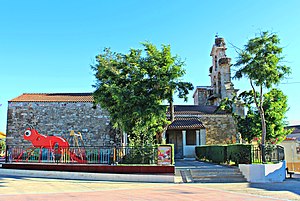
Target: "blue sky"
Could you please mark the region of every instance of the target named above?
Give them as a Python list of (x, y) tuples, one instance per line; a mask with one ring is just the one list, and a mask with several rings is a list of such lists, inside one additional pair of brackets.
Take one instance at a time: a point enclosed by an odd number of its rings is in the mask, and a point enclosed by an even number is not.
[[(300, 63), (299, 59), (300, 39), (298, 35), (300, 31), (299, 15), (300, 1), (296, 0), (276, 1), (272, 0), (232, 1), (207, 1), (193, 0), (179, 1), (155, 0), (151, 1), (133, 0), (106, 1), (96, 0), (79, 1), (57, 0), (26, 0), (0, 0), (0, 76), (1, 80), (0, 93), (0, 131), (6, 132), (7, 101), (24, 93), (77, 92), (93, 92), (94, 77), (90, 67), (94, 62), (94, 57), (106, 47), (111, 47), (114, 51), (126, 53), (131, 48), (141, 48), (140, 42), (149, 41), (158, 46), (162, 44), (170, 44), (173, 52), (186, 61), (186, 74), (183, 79), (191, 82), (196, 86), (210, 85), (208, 74), (208, 69), (211, 65), (210, 52), (216, 33), (225, 38), (228, 45), (227, 55), (232, 58), (233, 64), (237, 55), (232, 45), (242, 48), (247, 41), (261, 31), (268, 30), (279, 35), (286, 63), (292, 70), (290, 77), (278, 86), (288, 97), (288, 102), (290, 109), (287, 114), (288, 120), (300, 120), (299, 114), (300, 108), (298, 90), (300, 86)], [(248, 81), (234, 81), (235, 87), (242, 90), (249, 89)], [(188, 104), (194, 104), (191, 93)], [(182, 101), (176, 100), (176, 104), (182, 104)]]

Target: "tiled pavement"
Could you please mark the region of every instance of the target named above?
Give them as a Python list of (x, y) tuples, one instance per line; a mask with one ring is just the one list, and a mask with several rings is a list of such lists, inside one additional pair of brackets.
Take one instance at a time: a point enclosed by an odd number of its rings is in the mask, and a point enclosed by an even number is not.
[(11, 200), (26, 200), (30, 201), (39, 200), (70, 200), (74, 201), (81, 200), (161, 200), (243, 200), (300, 200), (298, 192), (293, 192), (283, 187), (293, 186), (298, 185), (299, 188), (300, 181), (288, 181), (283, 184), (252, 185), (247, 183), (225, 184), (170, 184), (119, 182), (104, 182), (68, 180), (29, 178), (0, 177), (0, 200), (10, 201)]
[[(183, 184), (147, 183), (125, 182), (110, 182), (96, 181), (55, 179), (19, 177), (11, 175), (0, 175), (0, 200), (21, 200), (26, 200), (30, 201), (39, 200), (70, 200), (74, 201), (81, 200), (166, 200), (253, 200), (300, 200), (300, 175), (294, 175), (299, 178), (288, 179), (282, 183), (260, 184), (250, 184), (246, 182), (242, 183), (219, 183), (215, 184), (211, 183), (206, 184), (200, 183)], [(189, 167), (196, 167), (200, 163), (189, 161), (183, 161), (182, 166)], [(214, 164), (200, 164), (205, 166), (209, 166)], [(179, 161), (176, 165), (180, 165)]]

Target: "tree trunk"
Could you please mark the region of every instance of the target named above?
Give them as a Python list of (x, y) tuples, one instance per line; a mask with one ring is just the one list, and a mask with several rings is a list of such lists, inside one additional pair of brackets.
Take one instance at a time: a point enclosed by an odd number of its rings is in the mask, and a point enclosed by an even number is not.
[(264, 144), (266, 143), (266, 124), (265, 119), (264, 112), (262, 109), (260, 116), (261, 116), (262, 130), (262, 139), (261, 143)]
[(169, 108), (170, 112), (170, 118), (171, 124), (173, 122), (175, 118), (174, 115), (174, 108), (173, 101), (170, 101), (169, 105), (170, 103), (169, 107), (171, 108)]
[(262, 158), (262, 162), (265, 163), (266, 161), (265, 155), (265, 151), (266, 135), (266, 125), (264, 111), (262, 107), (261, 106), (260, 111), (261, 120), (262, 132), (261, 144)]
[(262, 128), (262, 145), (265, 145), (266, 139), (266, 127), (265, 116), (263, 106), (263, 89), (261, 84), (260, 89), (260, 102), (259, 109), (261, 118)]
[(265, 157), (265, 151), (266, 133), (266, 127), (265, 116), (263, 106), (263, 88), (261, 84), (260, 87), (260, 93), (259, 102), (258, 104), (256, 93), (256, 91), (253, 84), (251, 79), (250, 78), (250, 83), (253, 91), (254, 97), (254, 101), (257, 108), (259, 112), (261, 118), (262, 134), (261, 148), (262, 154), (262, 162), (264, 163), (266, 162)]
[[(169, 100), (169, 105), (170, 119), (171, 123), (174, 121), (175, 117), (174, 113), (174, 109), (173, 100)], [(169, 125), (166, 125), (166, 126), (162, 132), (157, 134), (156, 137), (157, 141), (159, 144), (162, 143), (162, 134), (167, 131), (167, 129)]]

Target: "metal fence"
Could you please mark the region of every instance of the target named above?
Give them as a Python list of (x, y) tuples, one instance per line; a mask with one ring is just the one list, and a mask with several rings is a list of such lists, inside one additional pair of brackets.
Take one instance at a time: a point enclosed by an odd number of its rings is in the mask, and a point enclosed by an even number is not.
[(284, 147), (283, 147), (279, 145), (266, 145), (265, 147), (259, 146), (252, 146), (252, 152), (251, 150), (252, 159), (252, 163), (261, 163), (263, 162), (262, 158), (263, 154), (263, 150), (264, 148), (265, 156), (265, 162), (279, 162), (284, 160)]
[(56, 149), (46, 148), (26, 148), (29, 146), (22, 145), (20, 146), (7, 146), (6, 153), (6, 162), (16, 162), (39, 163), (64, 163), (87, 164), (123, 164), (157, 164), (157, 147), (118, 147), (114, 146), (108, 147), (103, 146), (83, 147), (70, 147), (66, 148), (60, 147)]

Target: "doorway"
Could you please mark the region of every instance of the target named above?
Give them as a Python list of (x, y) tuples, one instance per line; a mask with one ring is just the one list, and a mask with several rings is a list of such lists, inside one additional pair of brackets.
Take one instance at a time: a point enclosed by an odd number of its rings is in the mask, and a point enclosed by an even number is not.
[(166, 136), (166, 140), (167, 144), (174, 144), (174, 149), (175, 159), (178, 159), (183, 158), (183, 153), (182, 138), (182, 134), (181, 130), (168, 130)]

